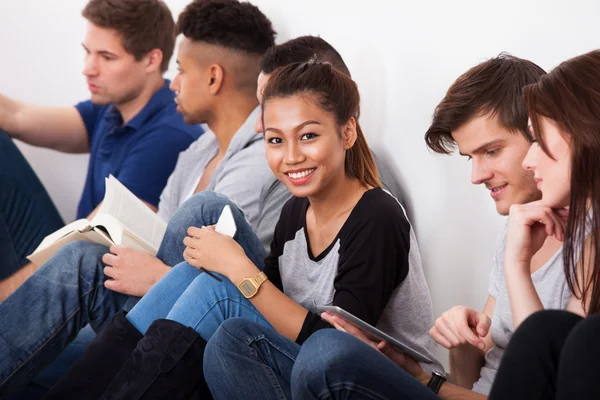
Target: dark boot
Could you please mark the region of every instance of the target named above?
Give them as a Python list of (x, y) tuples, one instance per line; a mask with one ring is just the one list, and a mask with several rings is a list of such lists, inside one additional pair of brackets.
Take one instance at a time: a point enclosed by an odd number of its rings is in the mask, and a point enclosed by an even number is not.
[(120, 311), (101, 331), (79, 359), (62, 379), (49, 391), (45, 399), (67, 400), (72, 399), (98, 399), (106, 389), (132, 352), (143, 336), (126, 318), (124, 312)]
[(187, 399), (197, 391), (201, 399), (212, 399), (210, 392), (203, 376), (203, 357), (206, 343), (197, 332), (175, 321), (161, 319), (154, 321), (125, 364), (104, 393), (102, 399), (144, 400), (157, 399)]

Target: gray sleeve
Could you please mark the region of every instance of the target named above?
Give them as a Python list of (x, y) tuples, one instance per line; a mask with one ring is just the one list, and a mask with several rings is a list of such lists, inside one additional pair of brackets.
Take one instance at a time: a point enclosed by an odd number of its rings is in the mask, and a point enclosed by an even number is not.
[(264, 152), (264, 141), (257, 141), (234, 155), (228, 160), (226, 168), (219, 172), (214, 191), (227, 196), (242, 210), (251, 226), (256, 230), (259, 212), (259, 203), (260, 189), (273, 175), (268, 166)]
[(283, 205), (289, 200), (292, 196), (286, 186), (278, 180), (275, 176), (271, 176), (271, 178), (264, 184), (260, 194), (259, 207), (259, 214), (256, 233), (268, 253), (273, 237), (275, 228), (280, 216)]
[(180, 201), (177, 188), (179, 187), (179, 176), (183, 167), (180, 162), (182, 158), (182, 153), (180, 153), (177, 163), (173, 172), (168, 179), (167, 183), (160, 196), (157, 215), (165, 221), (169, 221), (172, 216), (179, 205)]
[(494, 298), (498, 298), (499, 291), (501, 286), (504, 286), (504, 278), (503, 265), (506, 241), (506, 238), (508, 225), (505, 223), (498, 237), (493, 259), (493, 268), (490, 275), (488, 292), (490, 296)]

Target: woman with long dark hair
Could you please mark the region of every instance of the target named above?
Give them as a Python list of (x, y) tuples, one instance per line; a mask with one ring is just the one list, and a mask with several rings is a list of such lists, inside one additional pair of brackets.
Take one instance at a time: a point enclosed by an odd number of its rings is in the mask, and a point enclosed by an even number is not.
[[(523, 322), (516, 332), (506, 351), (490, 395), (490, 399), (577, 399), (600, 398), (597, 367), (600, 350), (600, 288), (598, 281), (600, 270), (600, 219), (598, 215), (600, 208), (600, 51), (596, 50), (564, 62), (535, 84), (526, 87), (524, 92), (531, 123), (531, 135), (534, 142), (523, 165), (533, 170), (544, 199), (555, 208), (568, 207), (568, 218), (564, 232), (564, 258), (565, 272), (570, 287), (581, 303), (583, 317), (566, 311), (544, 311), (534, 314)], [(549, 232), (556, 231), (553, 222), (531, 219), (531, 229), (541, 226)], [(524, 242), (522, 248), (524, 254), (536, 241)]]

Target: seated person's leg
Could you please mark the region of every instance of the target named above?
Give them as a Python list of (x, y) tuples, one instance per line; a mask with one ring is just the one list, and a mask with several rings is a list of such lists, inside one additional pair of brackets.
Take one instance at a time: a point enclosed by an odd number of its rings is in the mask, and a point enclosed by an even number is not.
[(14, 396), (11, 400), (26, 400), (42, 399), (47, 393), (69, 370), (74, 364), (83, 354), (85, 350), (94, 339), (97, 336), (89, 324), (81, 330), (77, 336), (64, 350), (60, 355), (28, 384), (26, 388)]
[(182, 241), (187, 235), (188, 228), (215, 225), (223, 209), (227, 205), (231, 206), (237, 228), (237, 233), (235, 238), (244, 248), (248, 257), (257, 265), (261, 266), (265, 255), (263, 247), (254, 246), (258, 240), (255, 233), (247, 222), (241, 210), (224, 195), (209, 191), (205, 191), (196, 194), (180, 205), (168, 224), (166, 232), (158, 252), (157, 257), (168, 265), (174, 266), (183, 261), (183, 252), (186, 248)]
[(560, 355), (566, 340), (574, 326), (583, 319), (579, 316), (562, 310), (545, 310), (533, 314), (523, 321), (512, 337), (503, 356), (489, 395), (489, 399), (529, 399), (536, 398), (541, 399), (550, 398), (554, 399), (556, 395), (557, 372)]
[(0, 280), (7, 278), (28, 263), (26, 256), (32, 253), (41, 242), (44, 237), (63, 226), (63, 221), (42, 184), (26, 160), (12, 141), (5, 133), (0, 131)]
[[(188, 228), (215, 225), (224, 207), (230, 205), (238, 228), (235, 238), (244, 248), (249, 258), (257, 265), (262, 266), (264, 259), (264, 248), (255, 246), (259, 242), (254, 232), (245, 219), (241, 210), (224, 195), (210, 191), (205, 191), (196, 194), (180, 205), (168, 223), (166, 231), (156, 256), (167, 265), (174, 266), (184, 261), (183, 254), (185, 247), (183, 240), (187, 235)], [(131, 311), (140, 299), (132, 296), (123, 308), (127, 311)], [(164, 318), (166, 314), (156, 314), (158, 318)]]
[[(164, 318), (168, 318), (194, 328), (207, 340), (223, 320), (229, 317), (241, 316), (240, 313), (248, 312), (254, 317), (265, 320), (225, 276), (220, 283), (209, 275), (200, 272), (195, 268), (184, 262), (179, 264), (151, 289), (127, 315), (128, 320), (144, 334), (153, 320)], [(184, 249), (183, 240), (187, 233), (190, 222), (203, 226), (216, 224), (224, 205), (230, 205), (237, 228), (234, 238), (241, 246), (250, 260), (262, 270), (264, 262), (264, 248), (238, 207), (225, 196), (210, 192), (201, 192), (186, 202), (177, 218), (178, 222), (171, 224), (171, 232), (166, 235), (160, 250), (166, 253), (169, 245), (178, 248), (177, 252), (182, 254)], [(202, 328), (200, 321), (205, 321), (206, 326)], [(176, 240), (177, 234), (182, 235)], [(214, 312), (211, 317), (209, 311)], [(200, 329), (205, 329), (204, 333)]]
[(233, 318), (224, 322), (214, 334), (208, 342), (205, 352), (204, 375), (215, 400), (222, 399), (270, 399), (291, 398), (290, 387), (290, 380), (292, 368), (300, 349), (299, 345), (279, 334), (274, 330), (263, 325), (241, 318)]
[(138, 302), (126, 316), (133, 326), (140, 331), (143, 335), (154, 320), (166, 318), (169, 313), (177, 301), (191, 284), (201, 273), (199, 270), (184, 262), (172, 268), (160, 281), (156, 283), (148, 293), (142, 298)]
[(128, 296), (104, 288), (105, 277), (100, 257), (109, 250), (104, 246), (86, 242), (73, 242), (63, 247), (12, 295), (0, 304), (0, 324), (3, 328), (0, 332), (0, 396), (15, 392), (23, 387), (59, 355), (69, 342), (73, 340), (81, 328), (89, 323), (97, 332), (121, 309)]
[(598, 357), (600, 353), (600, 314), (591, 315), (577, 323), (568, 336), (564, 344), (560, 357), (557, 381), (557, 393), (556, 398), (561, 400), (570, 399), (596, 399), (600, 398), (600, 386), (597, 381), (598, 377), (597, 367), (598, 363)]
[(314, 399), (321, 398), (340, 399), (344, 398), (361, 399), (440, 399), (433, 392), (380, 352), (346, 333), (332, 329), (323, 329), (315, 333), (304, 343), (291, 373), (291, 387), (292, 397), (296, 399)]
[[(197, 331), (204, 340), (208, 341), (221, 324), (229, 318), (240, 317), (256, 322), (272, 329), (270, 324), (252, 304), (249, 300), (244, 297), (233, 283), (222, 275), (214, 274), (222, 279), (221, 283), (206, 273), (201, 273), (177, 301), (168, 315), (167, 319), (175, 321), (192, 328)], [(188, 264), (184, 264), (190, 268)]]

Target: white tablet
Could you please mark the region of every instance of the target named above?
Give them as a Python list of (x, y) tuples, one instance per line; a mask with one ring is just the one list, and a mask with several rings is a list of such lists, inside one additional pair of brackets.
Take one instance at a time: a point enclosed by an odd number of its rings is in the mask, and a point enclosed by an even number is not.
[(429, 363), (433, 363), (433, 360), (408, 346), (400, 342), (384, 332), (376, 328), (353, 315), (337, 306), (317, 306), (316, 310), (320, 313), (325, 312), (338, 316), (377, 339), (385, 341), (394, 347), (402, 351), (415, 360), (419, 362)]

